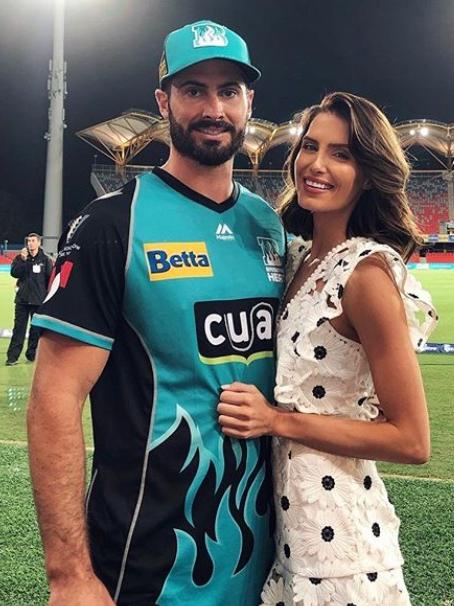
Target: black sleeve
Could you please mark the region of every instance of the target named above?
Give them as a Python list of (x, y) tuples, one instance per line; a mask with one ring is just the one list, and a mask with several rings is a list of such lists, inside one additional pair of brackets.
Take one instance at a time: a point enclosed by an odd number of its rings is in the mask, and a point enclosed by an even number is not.
[(14, 259), (11, 265), (10, 275), (15, 278), (18, 279), (24, 278), (26, 276), (27, 268), (27, 261), (22, 259), (21, 255), (17, 255)]
[(124, 287), (124, 280), (128, 241), (131, 193), (131, 185), (125, 189), (95, 201), (86, 207), (78, 217), (68, 226), (59, 243), (59, 252), (53, 271), (48, 294), (33, 320), (34, 325), (57, 332), (92, 345), (108, 349), (112, 347), (121, 313)]
[(46, 287), (48, 286), (50, 278), (52, 273), (53, 265), (52, 259), (50, 257), (46, 256), (45, 277), (46, 275)]

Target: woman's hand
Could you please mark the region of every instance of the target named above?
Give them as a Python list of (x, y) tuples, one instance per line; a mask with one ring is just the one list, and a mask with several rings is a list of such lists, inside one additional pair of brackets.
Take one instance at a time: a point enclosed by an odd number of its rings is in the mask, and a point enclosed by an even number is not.
[(253, 438), (273, 434), (274, 424), (278, 414), (276, 407), (272, 406), (255, 386), (238, 382), (227, 385), (223, 385), (219, 403), (217, 407), (222, 432), (226, 435), (237, 438)]

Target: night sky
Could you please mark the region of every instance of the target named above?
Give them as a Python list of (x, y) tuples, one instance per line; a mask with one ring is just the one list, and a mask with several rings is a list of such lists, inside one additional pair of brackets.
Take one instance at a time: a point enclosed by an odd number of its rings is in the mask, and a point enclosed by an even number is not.
[[(295, 111), (318, 101), (327, 91), (344, 90), (366, 96), (382, 107), (393, 122), (422, 118), (454, 123), (454, 0), (448, 0), (130, 0), (67, 0), (65, 54), (68, 66), (64, 171), (64, 217), (66, 221), (93, 197), (89, 176), (95, 150), (75, 136), (76, 131), (118, 115), (131, 107), (156, 112), (153, 93), (157, 83), (157, 71), (164, 37), (171, 30), (197, 20), (209, 18), (236, 30), (248, 41), (253, 61), (264, 73), (256, 88), (254, 117), (280, 122), (288, 120)], [(0, 79), (1, 129), (0, 240), (20, 241), (26, 232), (42, 230), (46, 145), (43, 135), (47, 129), (47, 92), (48, 62), (52, 55), (53, 0), (2, 0), (0, 7)], [(152, 145), (134, 160), (138, 165), (161, 161)], [(110, 162), (99, 154), (98, 162)]]

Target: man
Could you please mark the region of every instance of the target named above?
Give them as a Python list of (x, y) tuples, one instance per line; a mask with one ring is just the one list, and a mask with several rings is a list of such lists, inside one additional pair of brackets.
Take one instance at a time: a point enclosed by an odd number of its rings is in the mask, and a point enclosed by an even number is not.
[[(11, 266), (10, 275), (17, 279), (17, 290), (15, 300), (15, 316), (12, 336), (7, 353), (6, 366), (16, 365), (23, 348), (28, 321), (33, 315), (45, 298), (48, 284), (52, 269), (52, 261), (43, 251), (41, 247), (41, 237), (36, 233), (29, 233), (25, 240), (26, 245), (14, 259)], [(31, 325), (30, 329), (27, 349), (25, 355), (26, 359), (30, 362), (34, 362), (39, 336), (39, 329)]]
[[(246, 44), (235, 32), (206, 20), (171, 32), (165, 42), (156, 99), (162, 116), (170, 121), (171, 147), (167, 163), (86, 207), (63, 237), (57, 264), (57, 273), (35, 323), (45, 329), (40, 346), (28, 417), (31, 469), (51, 591), (50, 606), (141, 606), (186, 604), (255, 606), (270, 564), (269, 477), (266, 468), (266, 442), (227, 440), (218, 427), (216, 410), (221, 385), (237, 380), (254, 383), (271, 396), (274, 381), (273, 326), (283, 282), (284, 236), (276, 213), (262, 200), (232, 181), (233, 157), (242, 143), (254, 96), (249, 84), (261, 74), (251, 65)], [(83, 505), (85, 459), (80, 414), (88, 392), (91, 396), (95, 449), (85, 517)]]

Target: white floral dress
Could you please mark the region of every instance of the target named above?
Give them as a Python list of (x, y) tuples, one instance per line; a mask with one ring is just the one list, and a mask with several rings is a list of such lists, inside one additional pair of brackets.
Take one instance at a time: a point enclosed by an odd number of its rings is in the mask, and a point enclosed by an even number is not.
[[(373, 461), (337, 456), (311, 449), (289, 439), (275, 438), (273, 442), (273, 464), (275, 485), (276, 527), (276, 559), (262, 594), (262, 604), (275, 606), (406, 606), (410, 604), (401, 569), (403, 561), (398, 542), (399, 522)], [(366, 356), (361, 345), (342, 336), (331, 326), (330, 320), (342, 314), (342, 296), (346, 283), (359, 262), (371, 255), (380, 254), (387, 261), (402, 296), (412, 342), (416, 350), (421, 349), (437, 320), (430, 296), (408, 272), (400, 256), (390, 247), (365, 238), (356, 237), (346, 241), (332, 250), (289, 302), (280, 319), (277, 333), (278, 361), (275, 395), (279, 407), (302, 412), (334, 415), (371, 421), (379, 415), (379, 405)], [(289, 252), (289, 282), (307, 251), (301, 240), (292, 241)]]

